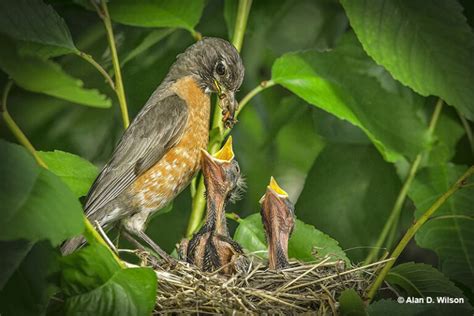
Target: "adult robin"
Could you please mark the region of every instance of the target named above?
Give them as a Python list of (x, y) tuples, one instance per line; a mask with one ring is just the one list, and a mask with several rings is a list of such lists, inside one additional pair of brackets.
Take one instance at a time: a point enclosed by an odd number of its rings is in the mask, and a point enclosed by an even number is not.
[(261, 209), (261, 214), (268, 245), (269, 268), (272, 270), (278, 270), (288, 266), (288, 241), (294, 228), (295, 223), (294, 206), (289, 199), (287, 194), (278, 184), (272, 176), (270, 182), (267, 187), (266, 194), (260, 199)]
[(189, 242), (185, 241), (181, 244), (180, 255), (184, 260), (195, 265), (204, 271), (214, 271), (221, 268), (223, 273), (231, 273), (235, 271), (235, 265), (239, 263), (238, 257), (243, 254), (241, 246), (236, 242), (231, 239), (228, 231), (225, 213), (225, 207), (228, 201), (232, 201), (238, 198), (243, 187), (243, 182), (238, 163), (235, 159), (232, 147), (232, 139), (230, 136), (223, 148), (213, 156), (204, 151), (202, 157), (202, 170), (206, 188), (207, 210), (205, 222), (201, 228), (192, 238)]
[[(224, 126), (231, 127), (234, 122), (234, 114), (238, 105), (234, 96), (243, 81), (244, 67), (238, 52), (232, 44), (220, 38), (204, 38), (191, 46), (178, 56), (165, 78), (157, 88), (123, 135), (109, 161), (102, 170), (89, 191), (85, 204), (85, 214), (93, 223), (97, 223), (106, 229), (120, 222), (125, 230), (131, 234), (140, 238), (162, 256), (167, 256), (144, 232), (146, 222), (150, 215), (161, 209), (186, 187), (200, 167), (201, 149), (207, 148), (211, 104), (210, 99), (211, 93), (217, 93), (222, 110)], [(70, 253), (83, 243), (83, 239), (79, 237), (68, 241), (62, 247), (63, 253)]]

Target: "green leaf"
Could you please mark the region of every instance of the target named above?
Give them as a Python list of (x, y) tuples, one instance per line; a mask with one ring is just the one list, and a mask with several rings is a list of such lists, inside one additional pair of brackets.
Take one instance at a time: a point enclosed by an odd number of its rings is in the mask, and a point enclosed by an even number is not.
[(157, 281), (155, 272), (149, 268), (137, 268), (121, 269), (104, 245), (98, 244), (93, 244), (70, 255), (61, 259), (62, 272), (61, 279), (62, 288), (67, 297), (65, 304), (65, 314), (70, 315), (82, 314), (99, 315), (150, 315), (155, 305)]
[(0, 221), (0, 240), (9, 240), (26, 239), (32, 241), (47, 239), (55, 246), (69, 237), (80, 234), (83, 230), (83, 213), (81, 205), (74, 195), (59, 178), (49, 171), (39, 167), (31, 156), (21, 147), (0, 140), (0, 173), (2, 177), (0, 184), (0, 214), (2, 214), (2, 221)]
[(439, 271), (431, 266), (426, 264), (409, 262), (398, 265), (391, 269), (385, 280), (391, 284), (390, 285), (399, 287), (405, 291), (406, 296), (417, 297), (426, 297), (445, 296), (463, 298), (467, 301), (461, 290), (454, 285), (448, 278)]
[(111, 101), (106, 96), (101, 94), (96, 90), (84, 89), (81, 81), (70, 76), (63, 71), (59, 65), (51, 61), (45, 60), (31, 56), (27, 56), (21, 57), (16, 53), (12, 42), (0, 37), (0, 68), (4, 71), (14, 80), (16, 84), (25, 89), (31, 91), (46, 94), (80, 104), (97, 107), (111, 107)]
[(3, 33), (16, 40), (21, 41), (20, 45), (23, 52), (36, 55), (36, 56), (49, 57), (70, 53), (74, 53), (78, 51), (73, 42), (69, 29), (64, 21), (54, 10), (51, 6), (37, 0), (2, 0), (0, 3), (0, 32)]
[(102, 286), (94, 290), (84, 294), (71, 297), (66, 301), (66, 315), (86, 314), (93, 315), (110, 315), (116, 316), (121, 315), (125, 316), (130, 315), (150, 315), (154, 307), (156, 298), (156, 288), (157, 282), (155, 272), (150, 268), (132, 268), (120, 270), (116, 273)]
[(356, 1), (343, 0), (342, 3), (347, 13), (352, 26), (368, 54), (379, 64), (383, 66), (398, 80), (424, 96), (433, 95), (439, 96), (449, 104), (455, 106), (467, 117), (474, 121), (474, 91), (471, 86), (474, 81), (474, 35), (462, 13), (463, 8), (456, 0), (438, 0), (429, 2), (408, 0)]
[[(417, 244), (421, 247), (434, 250), (439, 258), (441, 271), (451, 279), (466, 285), (474, 290), (474, 207), (474, 187), (470, 186), (460, 190), (448, 199), (438, 210), (429, 221), (424, 224), (417, 233), (415, 237)], [(409, 196), (414, 202), (417, 209), (415, 215), (417, 219), (457, 180), (467, 168), (450, 164), (445, 164), (439, 166), (422, 169), (417, 175), (409, 191)]]
[(112, 258), (108, 249), (104, 246), (98, 243), (86, 247), (60, 259), (62, 285), (64, 293), (68, 296), (72, 296), (85, 293), (91, 291), (107, 282), (113, 275), (121, 269), (117, 262)]
[(308, 102), (340, 118), (348, 121), (364, 130), (367, 135), (388, 161), (395, 161), (403, 155), (413, 158), (430, 143), (426, 124), (416, 115), (423, 103), (423, 99), (398, 83), (381, 67), (376, 65), (364, 52), (354, 35), (350, 33), (344, 37), (340, 44), (333, 51), (321, 52), (313, 50), (286, 54), (275, 61), (272, 70), (272, 79)]
[(29, 315), (34, 316), (41, 315), (45, 315), (48, 303), (52, 295), (58, 292), (55, 276), (58, 270), (57, 258), (58, 256), (57, 252), (48, 242), (44, 241), (36, 244), (31, 250), (0, 293), (0, 314), (8, 316), (11, 315)]
[(0, 257), (0, 290), (2, 289), (10, 277), (23, 260), (28, 253), (31, 249), (33, 245), (32, 243), (25, 240), (17, 240), (13, 241), (0, 241), (0, 253), (2, 254)]
[(400, 183), (393, 166), (385, 162), (373, 146), (349, 144), (328, 144), (317, 158), (307, 176), (304, 188), (296, 204), (297, 213), (300, 219), (321, 229), (337, 240), (346, 251), (349, 257), (355, 261), (362, 260), (379, 235), (394, 203), (400, 188)]
[(455, 304), (440, 304), (430, 303), (426, 304), (418, 303), (399, 303), (393, 300), (382, 299), (369, 305), (367, 309), (370, 316), (398, 316), (402, 315), (407, 316), (421, 316), (419, 315), (434, 316), (459, 315), (471, 315), (472, 313), (467, 312), (463, 305)]
[[(310, 225), (306, 224), (299, 220), (296, 220), (295, 228), (289, 241), (288, 247), (289, 257), (304, 261), (309, 261), (320, 260), (328, 255), (334, 260), (342, 260), (349, 264), (351, 263), (337, 243), (338, 242)], [(262, 222), (260, 214), (256, 213), (251, 215), (240, 221), (240, 223), (234, 235), (234, 239), (242, 245), (247, 250), (251, 252), (258, 251), (257, 255), (261, 255), (262, 257), (266, 257), (267, 246)]]
[(365, 308), (365, 304), (355, 290), (351, 288), (352, 289), (347, 289), (342, 292), (339, 298), (340, 308), (340, 315), (345, 316), (363, 316), (367, 315)]
[(312, 113), (312, 115), (315, 131), (330, 143), (340, 143), (361, 144), (366, 145), (370, 144), (370, 140), (361, 129), (347, 121), (339, 119), (335, 116), (315, 107)]
[(204, 0), (182, 0), (178, 1), (160, 0), (138, 0), (134, 1), (122, 0), (115, 0), (108, 3), (110, 14), (113, 20), (121, 23), (135, 26), (148, 27), (162, 27), (183, 28), (192, 31), (200, 19), (204, 6)]
[(81, 197), (87, 194), (89, 189), (96, 177), (98, 173), (97, 167), (83, 158), (63, 151), (56, 150), (52, 152), (38, 152), (38, 154), (48, 167), (48, 169), (63, 180), (77, 197)]

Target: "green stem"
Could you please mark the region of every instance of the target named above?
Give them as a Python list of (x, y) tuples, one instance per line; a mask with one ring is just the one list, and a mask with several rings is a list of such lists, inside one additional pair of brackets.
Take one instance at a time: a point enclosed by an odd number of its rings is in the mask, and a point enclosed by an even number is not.
[(115, 260), (119, 265), (121, 268), (125, 268), (125, 265), (120, 259), (115, 252), (111, 249), (107, 243), (97, 231), (92, 224), (89, 219), (85, 216), (83, 218), (85, 227), (84, 236), (89, 243), (90, 244), (96, 242), (106, 247), (109, 251)]
[(233, 38), (233, 43), (239, 52), (242, 47), (245, 32), (249, 13), (252, 4), (252, 0), (239, 0), (238, 9), (234, 31)]
[[(192, 209), (186, 232), (187, 237), (191, 236), (197, 229), (204, 215), (206, 203), (204, 195), (205, 189), (203, 178), (201, 176), (193, 198)], [(236, 20), (232, 43), (240, 53), (242, 45), (248, 18), (250, 11), (252, 0), (239, 0), (238, 10)], [(222, 124), (222, 115), (219, 106), (216, 105), (213, 115), (211, 130), (219, 126), (219, 131), (209, 142), (210, 145), (208, 150), (211, 154), (217, 152), (225, 135), (225, 130)], [(252, 95), (253, 96), (259, 92), (257, 92)]]
[(115, 86), (115, 85), (112, 79), (103, 67), (98, 63), (94, 60), (92, 56), (81, 51), (79, 51), (75, 54), (80, 57), (89, 63), (95, 68), (99, 71), (99, 72), (105, 79), (114, 91), (116, 91)]
[[(376, 243), (363, 263), (368, 264), (373, 261), (378, 254), (391, 230), (398, 224), (398, 220), (409, 190), (421, 162), (424, 153), (419, 153), (412, 163), (406, 179), (399, 193), (392, 209), (390, 215), (383, 228), (381, 233), (378, 238)], [(436, 105), (429, 124), (428, 132), (429, 136), (433, 135), (437, 123), (443, 106), (443, 102), (440, 98)]]
[(103, 20), (111, 53), (112, 60), (115, 76), (115, 89), (118, 99), (120, 106), (124, 128), (128, 128), (129, 124), (130, 124), (124, 88), (122, 78), (119, 60), (116, 48), (113, 30), (111, 21), (106, 2), (106, 0), (100, 0), (101, 9), (95, 4), (94, 0), (92, 0), (92, 4), (95, 6), (98, 13), (102, 20)]
[[(271, 87), (275, 85), (276, 84), (274, 81), (270, 80), (265, 80), (267, 81), (262, 81), (259, 85), (252, 90), (239, 102), (239, 106), (238, 109), (235, 114), (235, 118), (237, 118), (238, 117), (240, 113), (249, 101), (258, 94), (266, 89)], [(228, 129), (225, 133), (223, 138), (224, 138), (231, 132)]]
[(202, 39), (202, 34), (199, 32), (193, 29), (190, 32), (192, 36), (195, 40), (196, 41), (198, 41)]
[(474, 174), (474, 164), (442, 195), (437, 199), (434, 203), (407, 231), (401, 240), (395, 248), (389, 258), (392, 260), (388, 262), (381, 271), (370, 288), (367, 295), (368, 303), (371, 302), (386, 276), (397, 259), (410, 241), (419, 229), (441, 206), (457, 191), (463, 187), (466, 180)]
[(13, 119), (9, 113), (7, 107), (7, 101), (9, 93), (13, 85), (13, 81), (10, 80), (6, 85), (2, 97), (2, 106), (1, 113), (2, 111), (2, 116), (7, 126), (12, 133), (21, 145), (25, 147), (27, 150), (34, 158), (39, 165), (47, 170), (47, 166), (45, 163), (40, 157), (35, 149), (29, 140), (20, 128)]
[(205, 196), (205, 189), (204, 182), (202, 176), (200, 176), (199, 181), (192, 203), (192, 211), (189, 219), (188, 226), (186, 232), (186, 236), (187, 238), (191, 237), (193, 233), (197, 230), (203, 217), (206, 204)]
[(226, 218), (233, 220), (238, 223), (240, 223), (242, 221), (241, 217), (237, 214), (233, 212), (231, 213), (226, 213)]
[[(48, 170), (48, 167), (44, 161), (40, 158), (35, 149), (31, 143), (26, 136), (12, 118), (8, 112), (7, 105), (8, 96), (12, 86), (13, 82), (10, 80), (5, 87), (2, 97), (1, 113), (3, 118), (5, 121), (7, 126), (13, 134), (17, 139), (19, 143), (25, 147), (32, 155), (40, 166)], [(125, 268), (124, 264), (117, 256), (108, 246), (104, 239), (100, 235), (94, 228), (87, 217), (83, 214), (83, 218), (85, 225), (85, 230), (84, 235), (89, 242), (95, 241), (101, 244), (105, 245), (119, 265), (123, 268)]]

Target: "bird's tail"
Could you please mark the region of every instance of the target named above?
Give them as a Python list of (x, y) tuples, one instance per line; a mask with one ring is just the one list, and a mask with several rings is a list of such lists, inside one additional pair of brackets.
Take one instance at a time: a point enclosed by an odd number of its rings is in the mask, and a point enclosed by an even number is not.
[(77, 236), (63, 243), (63, 244), (61, 247), (61, 251), (63, 255), (67, 255), (71, 253), (82, 246), (85, 242), (85, 238), (81, 236)]

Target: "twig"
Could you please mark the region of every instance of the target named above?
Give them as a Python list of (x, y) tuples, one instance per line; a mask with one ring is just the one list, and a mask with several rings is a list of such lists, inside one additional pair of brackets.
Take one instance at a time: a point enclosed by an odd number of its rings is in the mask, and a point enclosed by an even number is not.
[(377, 291), (396, 260), (421, 226), (458, 190), (463, 187), (465, 182), (470, 176), (474, 174), (474, 166), (471, 166), (443, 195), (439, 197), (429, 209), (409, 228), (392, 253), (389, 259), (391, 260), (380, 272), (367, 294), (368, 302), (372, 301)]
[(109, 14), (107, 5), (106, 0), (100, 0), (100, 7), (96, 4), (94, 0), (91, 0), (92, 5), (96, 8), (97, 13), (102, 20), (104, 24), (111, 53), (112, 61), (113, 66), (115, 75), (115, 89), (118, 99), (120, 106), (124, 128), (128, 128), (129, 124), (129, 118), (127, 106), (125, 93), (123, 84), (119, 60), (116, 47), (111, 19)]
[[(389, 217), (384, 226), (381, 233), (378, 238), (376, 243), (363, 263), (368, 264), (374, 260), (385, 241), (390, 231), (396, 228), (401, 211), (407, 196), (410, 187), (414, 179), (420, 165), (424, 153), (419, 153), (411, 165), (406, 179), (398, 195)], [(430, 122), (428, 130), (428, 134), (432, 136), (436, 127), (443, 105), (443, 100), (438, 99), (433, 113)]]
[(116, 92), (115, 85), (112, 79), (107, 72), (100, 64), (96, 62), (92, 56), (81, 51), (77, 51), (79, 52), (76, 52), (76, 55), (80, 57), (89, 63), (95, 68), (99, 71), (99, 72), (104, 78), (113, 90)]
[(233, 39), (233, 43), (239, 52), (242, 47), (245, 32), (249, 13), (252, 4), (252, 0), (239, 0), (236, 22), (234, 30)]
[(13, 85), (13, 81), (9, 80), (5, 86), (2, 97), (1, 113), (5, 123), (15, 137), (22, 146), (26, 148), (28, 152), (32, 155), (38, 164), (43, 168), (48, 169), (47, 165), (45, 163), (38, 154), (34, 147), (18, 125), (16, 123), (8, 112), (7, 103), (9, 93)]

